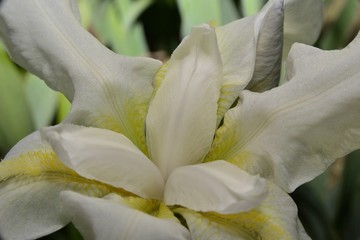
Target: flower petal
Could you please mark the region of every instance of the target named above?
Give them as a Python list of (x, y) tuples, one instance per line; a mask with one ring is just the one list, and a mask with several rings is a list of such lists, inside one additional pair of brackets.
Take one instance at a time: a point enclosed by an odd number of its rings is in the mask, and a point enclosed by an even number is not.
[(107, 128), (123, 133), (145, 152), (144, 122), (148, 102), (152, 94), (153, 88), (151, 84), (156, 71), (161, 65), (159, 61), (145, 58), (130, 58), (117, 55), (98, 42), (93, 36), (82, 28), (78, 21), (78, 11), (76, 5), (76, 0), (36, 0), (30, 1), (12, 0), (3, 2), (0, 11), (0, 36), (4, 41), (14, 61), (40, 77), (53, 89), (63, 92), (69, 100), (73, 100), (73, 107), (68, 121), (79, 124)]
[(360, 33), (350, 46), (340, 51), (324, 51), (311, 47), (299, 44), (295, 45), (289, 56), (287, 76), (290, 81), (283, 85), (270, 91), (259, 94), (244, 91), (240, 97), (239, 105), (227, 113), (224, 124), (218, 131), (213, 146), (206, 160), (217, 160), (219, 156), (237, 165), (253, 174), (259, 174), (274, 181), (287, 191), (292, 191), (298, 186), (312, 179), (318, 175), (337, 158), (341, 157), (356, 149), (360, 148), (360, 71)]
[(219, 160), (213, 162), (177, 168), (169, 177), (166, 184), (164, 194), (164, 201), (169, 205), (180, 205), (198, 211), (212, 211), (225, 214), (235, 213), (247, 211), (260, 204), (267, 194), (267, 184), (265, 180), (257, 176), (252, 176), (234, 165), (223, 161)]
[(200, 162), (208, 150), (211, 144), (215, 130), (217, 105), (218, 100), (222, 68), (215, 33), (209, 26), (204, 25), (193, 28), (192, 32), (189, 37), (185, 38), (178, 48), (176, 49), (168, 63), (167, 72), (150, 106), (146, 121), (147, 141), (153, 161), (158, 166), (165, 177), (175, 168), (179, 166)]
[(283, 0), (274, 0), (268, 2), (264, 7), (259, 15), (265, 15), (261, 20), (262, 27), (260, 31), (256, 49), (256, 59), (254, 73), (252, 78), (247, 87), (248, 90), (262, 92), (277, 86), (279, 82), (281, 65), (283, 38), (284, 9)]
[(124, 189), (140, 196), (159, 199), (162, 195), (164, 185), (164, 181), (158, 169), (151, 161), (124, 136), (115, 132), (103, 129), (82, 127), (74, 125), (59, 125), (61, 126), (45, 129), (42, 134), (46, 140), (50, 143), (60, 160), (69, 167), (85, 178), (92, 179)]
[(322, 27), (323, 19), (323, 0), (285, 0), (285, 11), (284, 34), (284, 46), (283, 55), (285, 60), (287, 56), (292, 44), (296, 42), (302, 43), (310, 45), (314, 44), (318, 37), (320, 33)]
[[(218, 116), (217, 123), (219, 124), (225, 113), (238, 97), (240, 92), (247, 86), (250, 80), (254, 77), (253, 82), (249, 87), (253, 87), (266, 76), (274, 80), (277, 73), (278, 64), (277, 62), (279, 57), (281, 60), (282, 28), (283, 13), (282, 11), (283, 1), (277, 0), (270, 0), (259, 14), (241, 19), (230, 23), (216, 29), (216, 33), (223, 64), (223, 82), (221, 90), (221, 96), (219, 102)], [(269, 80), (270, 84), (264, 83), (258, 85), (271, 86), (275, 85)], [(268, 36), (272, 37), (270, 47), (268, 45)], [(255, 70), (259, 72), (254, 75)]]
[(39, 132), (35, 132), (22, 140), (13, 148), (7, 156), (0, 164), (0, 232), (3, 239), (35, 239), (53, 232), (61, 228), (70, 222), (70, 218), (64, 212), (64, 208), (60, 201), (59, 193), (64, 190), (72, 190), (81, 192), (88, 195), (101, 197), (110, 193), (112, 189), (108, 186), (81, 177), (60, 162), (48, 144), (41, 140)]
[(179, 208), (173, 211), (183, 216), (191, 233), (192, 239), (205, 240), (214, 240), (225, 239), (229, 240), (248, 239), (257, 239), (270, 240), (277, 239), (300, 240), (310, 239), (303, 228), (297, 216), (297, 207), (290, 197), (273, 184), (269, 184), (270, 189), (269, 194), (263, 203), (256, 208), (249, 211), (236, 214), (224, 215), (216, 213), (201, 213), (195, 212), (189, 209)]
[(130, 240), (141, 240), (145, 239), (152, 240), (169, 240), (167, 239), (181, 240), (190, 239), (188, 230), (172, 219), (163, 219), (152, 216), (126, 206), (121, 200), (114, 196), (110, 199), (101, 199), (88, 197), (72, 192), (62, 192), (62, 198), (69, 211), (73, 216), (73, 220), (75, 225), (82, 234), (85, 239)]

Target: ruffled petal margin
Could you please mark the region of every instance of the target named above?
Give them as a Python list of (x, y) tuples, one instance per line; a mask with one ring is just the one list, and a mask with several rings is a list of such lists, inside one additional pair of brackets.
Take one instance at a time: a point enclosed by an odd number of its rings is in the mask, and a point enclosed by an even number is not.
[(206, 161), (216, 160), (220, 157), (231, 162), (253, 174), (258, 174), (272, 180), (285, 190), (291, 192), (298, 186), (312, 179), (324, 171), (334, 160), (360, 148), (360, 71), (360, 34), (345, 50), (325, 51), (297, 43), (290, 53), (287, 65), (287, 83), (279, 87), (260, 94), (245, 91), (241, 94), (238, 106), (232, 109), (226, 114), (224, 124), (217, 132), (212, 149), (207, 157)]

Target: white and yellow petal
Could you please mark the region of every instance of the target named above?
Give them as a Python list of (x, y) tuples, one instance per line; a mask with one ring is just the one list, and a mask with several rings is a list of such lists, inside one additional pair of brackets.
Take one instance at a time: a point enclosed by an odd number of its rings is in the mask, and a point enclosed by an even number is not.
[[(150, 201), (139, 209), (135, 209), (128, 205), (125, 200), (115, 195), (111, 195), (105, 199), (94, 198), (71, 192), (62, 192), (62, 198), (64, 203), (72, 217), (75, 225), (82, 234), (85, 239), (104, 240), (102, 239), (113, 240), (141, 240), (145, 239), (152, 240), (166, 240), (170, 239), (179, 240), (190, 240), (191, 238), (188, 230), (180, 224), (166, 207), (159, 203), (157, 208)], [(143, 211), (147, 208), (154, 208), (154, 212), (150, 212)]]
[(123, 133), (145, 152), (144, 121), (148, 104), (153, 92), (152, 80), (161, 63), (149, 58), (139, 58), (119, 56), (108, 49), (99, 42), (89, 33), (80, 26), (78, 12), (75, 0), (66, 0), (62, 1), (52, 0), (32, 0), (24, 2), (20, 0), (3, 1), (0, 11), (0, 35), (14, 61), (40, 77), (51, 87), (65, 94), (73, 103), (72, 111), (67, 121), (79, 124), (111, 129)]
[[(283, 0), (270, 0), (267, 4), (257, 15), (244, 18), (230, 23), (221, 27), (216, 28), (216, 33), (223, 64), (223, 80), (221, 90), (221, 96), (219, 100), (219, 105), (217, 123), (219, 124), (226, 112), (238, 97), (240, 93), (249, 83), (252, 78), (253, 80), (249, 87), (253, 87), (256, 90), (261, 90), (276, 85), (276, 76), (278, 72), (281, 56), (283, 17)], [(268, 44), (268, 37), (272, 38), (269, 47)]]
[(224, 214), (228, 214), (248, 211), (261, 203), (267, 195), (267, 185), (266, 181), (258, 176), (252, 176), (234, 165), (223, 161), (219, 160), (213, 162), (181, 167), (177, 168), (169, 177), (166, 184), (164, 194), (164, 200), (167, 205), (179, 205), (196, 211), (209, 212), (215, 212)]
[(297, 216), (297, 208), (292, 199), (275, 185), (270, 183), (269, 194), (265, 200), (257, 207), (249, 211), (235, 214), (228, 214), (226, 215), (213, 212), (208, 213), (196, 212), (189, 209), (181, 208), (175, 209), (174, 212), (180, 214), (185, 220), (193, 239), (204, 240), (219, 240), (258, 239), (271, 240), (275, 239), (284, 240), (303, 240), (310, 239), (307, 235)]
[(346, 49), (333, 51), (324, 51), (311, 47), (299, 44), (295, 45), (289, 55), (287, 74), (288, 82), (282, 86), (260, 94), (245, 91), (241, 94), (238, 106), (230, 110), (225, 117), (224, 125), (217, 132), (213, 147), (206, 160), (215, 160), (220, 157), (237, 165), (253, 174), (258, 174), (274, 181), (286, 191), (292, 191), (298, 186), (314, 178), (327, 168), (335, 159), (343, 156), (354, 150), (360, 148), (360, 72), (360, 35), (355, 39)]
[(176, 167), (200, 162), (210, 147), (216, 127), (216, 119), (217, 103), (220, 91), (222, 69), (222, 65), (218, 49), (217, 42), (214, 30), (206, 25), (193, 28), (192, 32), (180, 45), (174, 52), (169, 60), (165, 76), (150, 105), (146, 121), (146, 131), (147, 143), (151, 154), (151, 158), (160, 169), (165, 177)]
[(101, 197), (110, 193), (116, 190), (101, 183), (83, 178), (60, 162), (51, 148), (49, 144), (41, 140), (39, 132), (35, 132), (22, 140), (13, 148), (4, 160), (0, 162), (0, 231), (2, 239), (35, 239), (53, 232), (61, 228), (71, 221), (70, 217), (64, 213), (64, 208), (59, 197), (59, 193), (64, 190), (71, 190), (81, 192), (88, 195)]
[(59, 159), (67, 166), (75, 171), (80, 175), (88, 179), (96, 180), (130, 192), (146, 198), (150, 198), (161, 199), (164, 186), (164, 181), (160, 172), (156, 166), (128, 139), (120, 134), (109, 130), (71, 125), (60, 125), (60, 126), (49, 128), (42, 130), (42, 135), (51, 145)]

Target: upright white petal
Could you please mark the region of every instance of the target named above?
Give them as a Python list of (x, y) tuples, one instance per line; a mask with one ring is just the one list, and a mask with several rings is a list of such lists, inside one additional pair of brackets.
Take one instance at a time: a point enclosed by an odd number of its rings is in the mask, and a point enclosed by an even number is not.
[(256, 48), (256, 57), (254, 73), (250, 82), (247, 88), (253, 91), (257, 91), (261, 92), (277, 86), (279, 81), (281, 65), (283, 42), (284, 9), (284, 5), (283, 0), (272, 0), (267, 3), (262, 10), (259, 15), (264, 17), (258, 17), (257, 24), (261, 26), (258, 40)]
[[(221, 89), (221, 96), (219, 102), (218, 116), (217, 123), (219, 124), (225, 113), (235, 101), (241, 91), (248, 85), (249, 81), (253, 78), (253, 82), (250, 87), (257, 85), (260, 90), (276, 85), (276, 77), (279, 65), (279, 57), (281, 60), (282, 33), (283, 21), (283, 0), (270, 0), (257, 15), (244, 18), (230, 23), (221, 27), (216, 28), (216, 33), (223, 64), (223, 81)], [(269, 79), (263, 82), (264, 78)]]
[(290, 49), (291, 45), (296, 42), (302, 43), (310, 45), (314, 44), (318, 37), (320, 33), (322, 27), (323, 19), (323, 0), (285, 0), (285, 11), (284, 34), (284, 47), (283, 54), (284, 58), (286, 58)]
[(296, 43), (289, 55), (287, 74), (289, 82), (275, 89), (259, 94), (245, 91), (241, 94), (238, 106), (227, 113), (224, 124), (218, 131), (214, 143), (207, 160), (217, 160), (219, 155), (254, 174), (257, 173), (274, 181), (287, 191), (292, 191), (299, 185), (312, 179), (318, 175), (337, 158), (341, 157), (360, 147), (360, 34), (345, 50), (325, 51)]
[(123, 135), (107, 130), (102, 129), (81, 127), (74, 125), (59, 125), (61, 126), (46, 129), (42, 131), (42, 135), (50, 143), (60, 160), (66, 165), (82, 176), (89, 179), (94, 179), (107, 184), (124, 189), (139, 196), (160, 199), (162, 195), (164, 185), (164, 181), (157, 167), (138, 149)]
[(252, 176), (234, 165), (223, 161), (219, 160), (213, 162), (177, 168), (169, 177), (165, 186), (164, 201), (169, 205), (180, 205), (197, 211), (214, 212), (225, 214), (244, 212), (249, 210), (257, 206), (263, 201), (267, 194), (267, 185), (266, 181), (258, 176)]
[(221, 62), (214, 30), (209, 27), (210, 26), (203, 26), (195, 27), (189, 37), (185, 38), (178, 48), (175, 50), (168, 64), (167, 72), (162, 83), (150, 105), (146, 121), (147, 141), (150, 151), (152, 160), (160, 169), (165, 177), (176, 167), (200, 162), (210, 147), (214, 134), (216, 122), (217, 101), (219, 96), (219, 91), (222, 71)]
[(144, 123), (148, 102), (152, 94), (153, 88), (151, 84), (153, 77), (160, 66), (160, 62), (152, 59), (123, 57), (115, 54), (100, 43), (89, 33), (83, 29), (78, 21), (78, 11), (76, 5), (76, 0), (5, 0), (0, 9), (0, 36), (4, 41), (12, 58), (19, 64), (44, 80), (51, 87), (65, 94), (68, 99), (73, 101), (73, 107), (68, 121), (80, 124), (112, 129), (124, 134), (145, 151)]
[(132, 209), (123, 204), (120, 199), (101, 199), (89, 197), (72, 192), (62, 192), (62, 198), (69, 212), (73, 217), (74, 224), (82, 234), (85, 239), (104, 240), (163, 240), (190, 240), (190, 235), (187, 229), (183, 227), (180, 223), (170, 220), (157, 218), (144, 213), (138, 210)]

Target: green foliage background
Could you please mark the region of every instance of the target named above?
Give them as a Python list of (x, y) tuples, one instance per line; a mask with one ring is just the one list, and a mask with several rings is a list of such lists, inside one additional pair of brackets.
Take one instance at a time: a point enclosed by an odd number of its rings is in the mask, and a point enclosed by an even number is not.
[[(235, 19), (256, 13), (265, 4), (266, 0), (87, 0), (78, 0), (82, 17), (82, 25), (107, 46), (114, 51), (124, 55), (141, 56), (151, 56), (165, 61), (181, 40), (190, 30), (191, 26), (205, 22), (210, 22), (222, 25)], [(316, 240), (349, 240), (360, 239), (360, 173), (360, 151), (356, 151), (345, 158), (337, 160), (326, 172), (314, 180), (298, 188), (292, 195), (299, 208), (299, 216), (309, 235)], [(4, 48), (0, 42), (0, 158), (4, 157), (7, 151), (22, 138), (35, 130), (45, 126), (56, 124), (65, 118), (70, 108), (70, 104), (62, 94), (50, 90), (43, 82), (10, 61)], [(323, 49), (337, 49), (346, 46), (360, 29), (360, 0), (324, 0), (324, 23), (322, 32), (316, 46)], [(72, 239), (83, 239), (71, 224), (65, 228), (49, 236), (42, 238), (59, 240)]]

